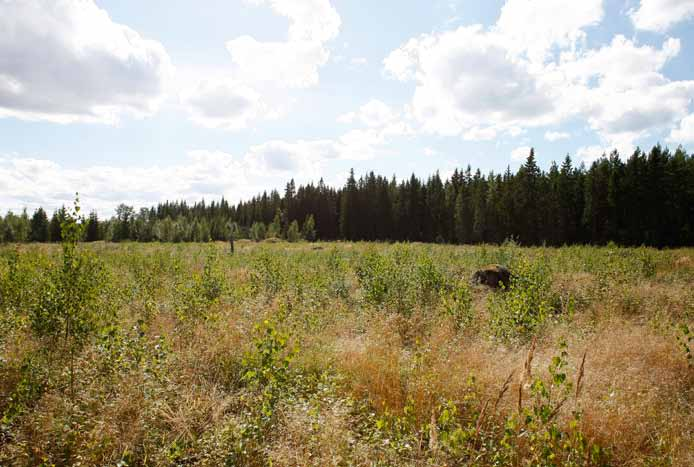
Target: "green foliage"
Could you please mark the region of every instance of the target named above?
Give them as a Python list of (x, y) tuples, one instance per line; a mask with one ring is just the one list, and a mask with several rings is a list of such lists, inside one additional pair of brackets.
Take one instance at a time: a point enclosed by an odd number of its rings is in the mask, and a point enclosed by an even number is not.
[(300, 240), (301, 239), (298, 222), (295, 220), (290, 223), (290, 224), (287, 230), (287, 232), (286, 236), (288, 241), (291, 242), (296, 242)]
[(79, 200), (76, 199), (73, 212), (67, 214), (62, 226), (62, 264), (50, 272), (44, 290), (30, 311), (29, 319), (31, 328), (38, 337), (49, 339), (48, 346), (54, 346), (61, 337), (68, 348), (79, 347), (97, 330), (99, 316), (95, 307), (101, 284), (102, 266), (93, 255), (78, 248), (78, 243), (83, 233), (83, 224), (79, 215)]
[(176, 308), (178, 317), (181, 322), (194, 321), (201, 319), (206, 319), (210, 317), (209, 312), (211, 307), (219, 302), (226, 289), (225, 280), (219, 264), (218, 250), (212, 244), (207, 250), (202, 272), (196, 272), (193, 276), (192, 281), (187, 281), (179, 275), (179, 280), (176, 284), (177, 297)]
[(438, 301), (440, 291), (447, 287), (447, 281), (441, 269), (428, 254), (415, 255), (411, 247), (403, 245), (397, 245), (388, 253), (368, 252), (361, 257), (356, 267), (356, 274), (363, 291), (366, 301), (375, 305), (385, 305), (396, 312), (406, 315), (410, 315), (416, 305), (428, 306)]
[(692, 353), (691, 346), (694, 341), (694, 333), (692, 333), (687, 325), (682, 323), (676, 327), (677, 329), (676, 339), (689, 365), (690, 366), (694, 367), (694, 357)]
[(417, 422), (414, 411), (414, 404), (412, 399), (408, 399), (402, 411), (402, 415), (392, 414), (387, 411), (375, 420), (375, 438), (387, 447), (385, 448), (396, 456), (406, 458), (413, 456), (417, 446), (421, 428)]
[(328, 257), (328, 286), (330, 295), (342, 298), (347, 298), (349, 293), (346, 276), (348, 268), (348, 266), (337, 249), (332, 249)]
[(551, 280), (549, 268), (543, 261), (532, 261), (526, 258), (521, 258), (511, 267), (512, 273), (511, 282), (508, 290), (489, 295), (489, 308), (492, 314), (492, 330), (495, 335), (504, 338), (526, 338), (542, 326), (548, 318), (552, 316), (557, 308), (557, 298), (551, 290)]
[(446, 285), (446, 279), (440, 267), (434, 261), (430, 255), (424, 254), (419, 257), (416, 262), (414, 279), (419, 303), (425, 306), (435, 300), (438, 294)]
[(356, 273), (360, 284), (364, 292), (365, 299), (369, 302), (379, 304), (384, 302), (389, 293), (390, 279), (392, 275), (393, 264), (386, 255), (381, 254), (374, 252), (369, 252), (362, 256), (360, 263), (356, 266)]
[(31, 222), (30, 240), (36, 242), (47, 242), (49, 239), (49, 223), (47, 215), (45, 211), (41, 207), (35, 211), (32, 217)]
[[(586, 461), (595, 465), (605, 465), (608, 455), (598, 444), (591, 444), (580, 430), (581, 413), (579, 409), (572, 411), (572, 419), (566, 431), (556, 420), (559, 412), (575, 391), (567, 372), (568, 364), (568, 354), (565, 342), (561, 341), (559, 345), (559, 354), (552, 357), (548, 369), (548, 378), (535, 378), (530, 385), (531, 405), (523, 408), (518, 420), (510, 418), (506, 425), (515, 429), (514, 446), (516, 452), (520, 451), (519, 444), (528, 443), (523, 447), (528, 453), (528, 462), (533, 465), (546, 466), (566, 465), (571, 466), (585, 465)], [(578, 381), (582, 377), (579, 372)]]
[[(2, 416), (0, 420), (0, 437), (3, 436), (2, 432), (8, 429), (15, 419), (25, 413), (30, 407), (44, 392), (47, 386), (48, 377), (44, 360), (39, 354), (29, 354), (22, 362), (20, 367), (15, 371), (18, 375), (18, 380), (15, 385), (13, 391), (8, 396), (3, 406), (0, 406)], [(9, 378), (10, 369), (6, 369), (0, 366), (0, 375), (5, 378)]]
[(261, 222), (254, 222), (250, 230), (250, 239), (256, 242), (259, 242), (266, 238), (267, 234), (265, 224)]
[(285, 281), (285, 273), (279, 258), (269, 252), (261, 252), (258, 256), (253, 259), (252, 268), (250, 274), (251, 290), (257, 294), (263, 292), (269, 297), (273, 296), (283, 289)]
[(448, 290), (442, 290), (441, 295), (441, 302), (443, 313), (453, 321), (455, 327), (459, 330), (467, 328), (474, 324), (474, 313), (472, 307), (472, 296), (470, 288), (466, 281), (460, 281)]
[(243, 375), (241, 379), (250, 392), (248, 402), (243, 413), (243, 422), (235, 429), (231, 439), (233, 445), (226, 462), (235, 465), (256, 458), (261, 458), (264, 441), (267, 433), (276, 421), (276, 407), (279, 401), (291, 391), (293, 383), (290, 364), (299, 350), (289, 346), (289, 335), (279, 330), (275, 322), (265, 320), (255, 326), (255, 337), (253, 341), (253, 350), (247, 352), (243, 360)]
[[(637, 296), (645, 285), (638, 325), (625, 321), (630, 330), (645, 330), (645, 322), (677, 323), (678, 353), (691, 360), (689, 250), (626, 249), (611, 247), (522, 248), (510, 241), (501, 247), (403, 244), (239, 244), (241, 255), (221, 255), (228, 245), (78, 244), (71, 226), (65, 226), (65, 245), (0, 246), (0, 455), (0, 464), (111, 465), (217, 465), (254, 466), (284, 464), (339, 465), (608, 465), (610, 451), (590, 438), (600, 413), (583, 413), (577, 390), (578, 374), (564, 344), (543, 370), (521, 381), (522, 404), (515, 405), (518, 386), (510, 376), (497, 400), (492, 380), (503, 361), (511, 361), (519, 342), (551, 325), (557, 312), (572, 313), (580, 319), (565, 323), (574, 343), (594, 342), (592, 315), (602, 312), (614, 295)], [(508, 290), (491, 291), (468, 285), (469, 274), (482, 263), (506, 262), (515, 276)], [(658, 466), (675, 457), (673, 439), (648, 413), (641, 432), (654, 439), (641, 449)], [(673, 366), (659, 370), (674, 383), (662, 386), (663, 396), (671, 397), (686, 384), (676, 360), (664, 356)], [(468, 345), (482, 353), (468, 368), (484, 367), (495, 348), (506, 355), (501, 362), (491, 362), (465, 385)], [(617, 411), (637, 410), (617, 396), (606, 401)], [(450, 321), (464, 336), (439, 328), (442, 318)], [(69, 394), (65, 391), (68, 372), (78, 384)], [(626, 396), (630, 395), (619, 379), (609, 381)], [(66, 290), (82, 299), (56, 299)], [(663, 335), (654, 335), (655, 349), (660, 353)], [(604, 279), (604, 291), (594, 286)], [(689, 419), (680, 413), (677, 424)]]
[(317, 236), (314, 217), (312, 214), (309, 214), (304, 221), (302, 228), (302, 235), (305, 240), (310, 242), (314, 242)]
[(277, 207), (272, 223), (268, 227), (266, 235), (266, 238), (282, 238), (282, 214), (281, 210)]
[[(100, 357), (99, 361), (101, 374), (111, 376), (121, 375), (137, 371), (141, 371), (145, 376), (163, 382), (166, 372), (165, 363), (170, 352), (169, 344), (163, 336), (156, 336), (152, 338), (148, 338), (146, 331), (148, 327), (144, 321), (140, 320), (129, 329), (122, 329), (114, 325), (110, 325), (103, 328), (97, 342), (97, 350)], [(146, 391), (149, 387), (143, 385), (142, 389)]]
[(255, 326), (256, 337), (253, 342), (254, 346), (254, 351), (247, 354), (242, 363), (246, 369), (242, 379), (249, 387), (260, 390), (262, 394), (262, 400), (261, 413), (267, 419), (272, 418), (274, 406), (280, 395), (286, 388), (290, 381), (290, 364), (299, 349), (289, 347), (289, 335), (278, 330), (277, 325), (270, 321), (266, 320)]

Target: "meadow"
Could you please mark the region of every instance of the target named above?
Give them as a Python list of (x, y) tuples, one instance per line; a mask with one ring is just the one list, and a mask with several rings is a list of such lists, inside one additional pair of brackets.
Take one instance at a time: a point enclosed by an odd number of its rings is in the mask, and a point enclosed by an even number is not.
[[(319, 243), (243, 240), (231, 256), (227, 244), (83, 243), (4, 245), (0, 249), (0, 465), (412, 466), (513, 465), (694, 465), (694, 340), (694, 249), (623, 248), (614, 246), (522, 247), (515, 244), (464, 246), (406, 243)], [(490, 262), (508, 265), (514, 275), (509, 289), (495, 291), (469, 282), (474, 270)]]

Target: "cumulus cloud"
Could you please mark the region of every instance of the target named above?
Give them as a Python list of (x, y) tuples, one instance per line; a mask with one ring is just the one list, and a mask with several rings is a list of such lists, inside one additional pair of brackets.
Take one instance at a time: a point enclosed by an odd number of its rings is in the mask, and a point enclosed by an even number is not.
[(638, 139), (649, 135), (658, 130), (668, 128), (685, 116), (694, 93), (694, 80), (671, 81), (662, 72), (663, 66), (680, 52), (680, 41), (672, 38), (665, 40), (662, 47), (641, 46), (618, 34), (611, 43), (596, 50), (591, 50), (574, 60), (561, 64), (562, 71), (567, 80), (566, 87), (582, 105), (575, 106), (587, 120), (590, 126), (611, 147), (629, 148)]
[(216, 71), (202, 78), (193, 76), (189, 81), (193, 83), (182, 90), (182, 100), (191, 115), (191, 120), (203, 126), (231, 130), (247, 128), (253, 122), (278, 118), (286, 113), (292, 101), (287, 92), (287, 88), (309, 88), (319, 83), (319, 68), (326, 64), (330, 56), (326, 43), (338, 35), (341, 21), (339, 16), (328, 0), (245, 0), (250, 4), (258, 6), (265, 5), (289, 20), (287, 39), (283, 41), (260, 41), (246, 34), (226, 42), (226, 48), (231, 57), (230, 70)]
[[(501, 134), (517, 135), (532, 127), (555, 126), (569, 119), (581, 119), (587, 122), (605, 147), (631, 149), (637, 140), (670, 129), (686, 115), (694, 94), (694, 80), (670, 80), (663, 72), (664, 66), (680, 53), (681, 45), (677, 38), (668, 38), (659, 46), (643, 45), (617, 34), (609, 43), (594, 49), (586, 47), (587, 29), (601, 21), (604, 14), (601, 0), (580, 2), (568, 8), (550, 0), (508, 0), (502, 9), (498, 22), (488, 29), (478, 25), (461, 27), (454, 30), (421, 35), (409, 40), (389, 54), (384, 61), (384, 73), (394, 79), (415, 84), (410, 106), (419, 131), (444, 135), (460, 135), (467, 140), (490, 140)], [(566, 136), (558, 132), (547, 132), (546, 139), (555, 141)]]
[(251, 147), (245, 159), (250, 166), (258, 170), (276, 170), (290, 172), (311, 173), (317, 176), (317, 170), (325, 159), (336, 159), (339, 155), (339, 143), (329, 139), (323, 140), (300, 140), (292, 142), (280, 140), (275, 140)]
[(138, 207), (148, 206), (163, 200), (184, 199), (191, 202), (224, 196), (231, 200), (247, 199), (270, 186), (280, 186), (291, 176), (303, 181), (316, 174), (315, 164), (310, 164), (310, 154), (301, 152), (306, 149), (317, 155), (321, 150), (320, 143), (299, 144), (294, 148), (271, 143), (254, 147), (240, 158), (222, 151), (194, 150), (189, 152), (186, 159), (180, 163), (168, 166), (118, 167), (103, 165), (95, 165), (74, 169), (68, 168), (49, 160), (33, 158), (23, 158), (13, 154), (0, 158), (0, 204), (15, 211), (23, 208), (34, 209), (40, 206), (50, 209), (71, 204), (75, 193), (79, 191), (81, 200), (85, 209), (96, 209), (103, 215), (110, 215), (121, 202)]
[(350, 64), (355, 67), (359, 66), (363, 66), (367, 64), (368, 64), (368, 59), (364, 57), (354, 57), (350, 59)]
[(163, 46), (158, 42), (144, 38), (137, 32), (127, 26), (113, 22), (107, 13), (89, 0), (33, 1), (5, 0), (0, 3), (0, 115), (32, 120), (45, 120), (63, 123), (78, 121), (97, 122), (114, 122), (124, 113), (140, 116), (149, 115), (156, 111), (164, 95), (166, 82), (171, 70), (170, 60)]
[(511, 158), (516, 161), (525, 161), (529, 155), (531, 148), (532, 147), (526, 146), (520, 146), (522, 147), (518, 147), (511, 151)]
[(544, 136), (545, 139), (551, 142), (570, 138), (570, 134), (568, 132), (548, 131), (547, 131)]
[(585, 28), (599, 24), (604, 16), (602, 0), (583, 0), (576, 2), (571, 2), (570, 6), (565, 3), (554, 0), (508, 0), (503, 7), (495, 28), (500, 34), (509, 39), (509, 46), (516, 52), (525, 52), (532, 61), (543, 62), (553, 49), (575, 48), (577, 42), (584, 41), (586, 37)]
[[(136, 206), (147, 206), (162, 200), (182, 199), (193, 201), (203, 198), (217, 198), (223, 195), (228, 199), (248, 198), (269, 187), (281, 186), (291, 176), (300, 184), (320, 178), (323, 174), (324, 164), (331, 160), (362, 160), (372, 158), (384, 152), (386, 144), (394, 138), (412, 135), (409, 125), (397, 120), (387, 121), (381, 119), (382, 125), (349, 130), (337, 138), (325, 139), (273, 140), (251, 146), (240, 158), (222, 151), (198, 150), (189, 151), (186, 161), (166, 167), (117, 167), (98, 165), (69, 169), (49, 160), (33, 158), (23, 158), (13, 154), (0, 157), (0, 205), (13, 209), (45, 207), (51, 209), (70, 204), (76, 190), (87, 209), (96, 209), (109, 216), (120, 202)], [(218, 115), (210, 111), (224, 122), (229, 116), (223, 111)]]
[(484, 31), (480, 25), (474, 25), (438, 34), (427, 34), (412, 39), (389, 55), (384, 61), (386, 73), (399, 80), (416, 80), (416, 87), (412, 100), (413, 114), (425, 131), (447, 135), (455, 135), (480, 126), (480, 122), (500, 130), (516, 126), (532, 126), (549, 122), (555, 112), (554, 97), (548, 88), (533, 73), (529, 63), (521, 57), (512, 55), (506, 39), (497, 33)]
[(599, 145), (591, 145), (589, 146), (584, 146), (579, 148), (576, 152), (577, 157), (582, 161), (586, 163), (591, 163), (609, 152), (607, 149)]
[(688, 144), (694, 144), (694, 114), (690, 114), (681, 120), (681, 121), (677, 127), (673, 128), (669, 136), (668, 140), (675, 143)]
[(639, 29), (660, 32), (664, 32), (678, 22), (690, 20), (694, 17), (694, 0), (641, 0), (637, 9), (631, 10), (629, 14), (635, 27)]
[(316, 85), (319, 80), (318, 69), (328, 61), (330, 53), (325, 44), (338, 35), (341, 22), (339, 15), (328, 0), (246, 0), (255, 5), (268, 4), (274, 12), (289, 19), (288, 39), (284, 41), (264, 42), (247, 35), (230, 40), (225, 44), (231, 56), (232, 60), (246, 80), (271, 82), (281, 86), (293, 88), (304, 88)]
[[(475, 127), (477, 126), (471, 128), (463, 133), (463, 139), (467, 140), (476, 141), (485, 141), (494, 139), (497, 135), (497, 130), (493, 127)], [(513, 130), (508, 130), (512, 133), (516, 132)]]
[(250, 122), (262, 118), (270, 118), (277, 115), (277, 111), (271, 111), (257, 91), (243, 84), (229, 80), (204, 81), (184, 93), (182, 100), (187, 106), (193, 121), (203, 126), (214, 128), (219, 128), (231, 130), (239, 130), (248, 127)]
[(369, 127), (379, 127), (393, 121), (400, 116), (393, 109), (382, 101), (373, 99), (360, 107), (356, 112), (349, 112), (338, 117), (338, 122), (343, 123), (351, 123), (358, 121)]

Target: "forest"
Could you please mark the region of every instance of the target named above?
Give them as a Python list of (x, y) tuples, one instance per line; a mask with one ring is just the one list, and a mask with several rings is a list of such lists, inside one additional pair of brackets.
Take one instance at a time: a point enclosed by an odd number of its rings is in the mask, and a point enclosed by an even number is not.
[[(508, 167), (505, 172), (484, 174), (468, 166), (443, 180), (438, 172), (424, 180), (414, 176), (400, 181), (370, 172), (356, 179), (353, 170), (342, 188), (328, 187), (322, 180), (297, 187), (293, 179), (287, 184), (283, 193), (273, 190), (234, 204), (225, 199), (207, 202), (166, 201), (152, 207), (138, 209), (121, 203), (112, 219), (100, 220), (96, 211), (89, 215), (84, 240), (188, 242), (228, 240), (230, 235), (258, 241), (273, 237), (293, 240), (410, 241), (465, 244), (498, 243), (511, 238), (523, 245), (618, 244), (628, 246), (676, 247), (694, 244), (694, 157), (680, 146), (674, 152), (657, 144), (647, 152), (637, 149), (625, 162), (615, 150), (586, 166), (582, 164), (576, 166), (568, 155), (560, 165), (554, 162), (545, 171), (539, 167), (533, 149), (515, 174)], [(25, 211), (0, 217), (0, 240), (4, 242), (58, 242), (66, 211), (65, 206), (49, 216), (43, 208), (37, 209), (31, 216)]]

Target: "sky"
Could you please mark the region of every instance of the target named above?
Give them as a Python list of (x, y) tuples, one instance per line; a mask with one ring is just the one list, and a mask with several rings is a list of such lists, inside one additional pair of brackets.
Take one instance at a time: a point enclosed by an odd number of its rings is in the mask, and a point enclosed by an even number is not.
[(468, 164), (485, 172), (518, 168), (533, 146), (543, 169), (569, 154), (576, 163), (587, 163), (616, 148), (625, 159), (636, 147), (648, 148), (657, 143), (694, 151), (694, 0), (457, 0), (0, 0), (0, 211), (69, 206), (78, 191), (83, 207), (109, 217), (120, 202), (142, 208), (164, 200), (228, 199), (232, 204), (265, 190), (282, 189), (290, 178), (299, 183), (324, 181), (342, 187), (351, 167), (357, 175), (372, 171), (390, 177), (427, 176), (437, 171), (445, 177)]

